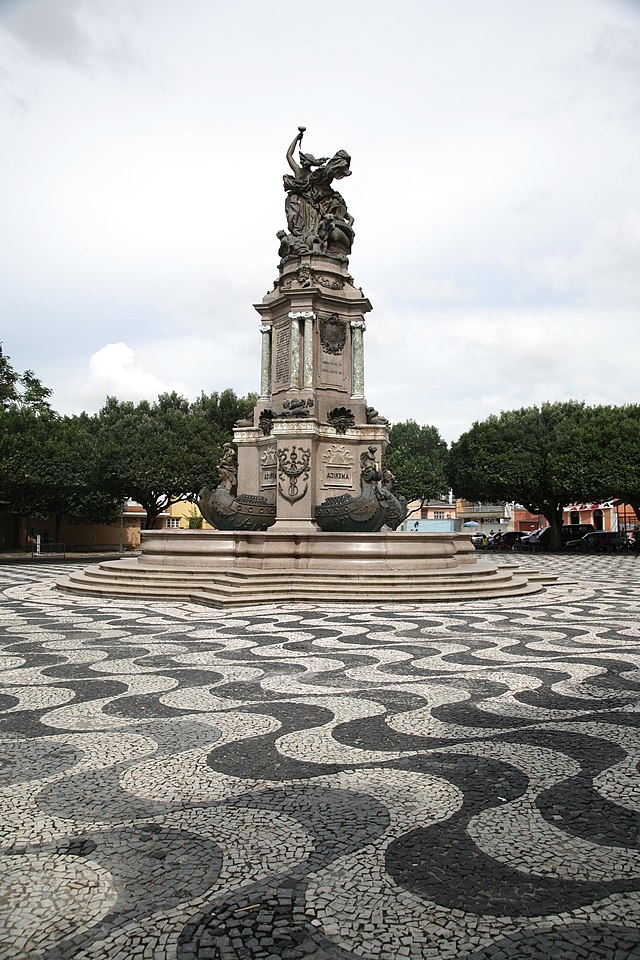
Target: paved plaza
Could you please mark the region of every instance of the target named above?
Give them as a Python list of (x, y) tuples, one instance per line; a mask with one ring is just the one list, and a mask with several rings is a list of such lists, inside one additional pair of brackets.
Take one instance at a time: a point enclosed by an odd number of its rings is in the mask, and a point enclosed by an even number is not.
[(557, 574), (559, 580), (535, 597), (456, 604), (363, 606), (276, 605), (221, 612), (191, 604), (81, 598), (59, 592), (54, 585), (71, 567), (51, 560), (0, 566), (0, 957), (35, 960), (170, 960), (409, 958), (485, 960), (625, 960), (640, 957), (640, 563), (635, 557), (510, 556), (507, 560)]

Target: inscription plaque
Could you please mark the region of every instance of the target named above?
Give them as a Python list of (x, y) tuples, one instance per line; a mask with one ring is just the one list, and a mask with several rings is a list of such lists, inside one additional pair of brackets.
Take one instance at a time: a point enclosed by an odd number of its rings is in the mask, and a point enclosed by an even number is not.
[(331, 445), (324, 453), (322, 459), (322, 487), (328, 487), (353, 488), (353, 456), (345, 445)]
[(264, 488), (271, 487), (275, 487), (277, 481), (277, 477), (275, 468), (267, 468), (263, 469), (262, 476), (262, 482), (261, 486)]
[(352, 468), (347, 465), (342, 466), (338, 465), (331, 465), (323, 464), (323, 487), (342, 487), (353, 488), (353, 479)]
[(275, 386), (277, 389), (284, 388), (288, 388), (290, 384), (290, 328), (289, 324), (284, 324), (277, 329), (276, 338), (276, 346), (274, 359), (275, 373)]
[(325, 383), (329, 385), (343, 387), (345, 380), (345, 370), (344, 355), (334, 356), (326, 354), (322, 354), (320, 360), (320, 367)]
[(261, 488), (275, 487), (277, 482), (276, 451), (276, 446), (267, 448), (261, 457)]

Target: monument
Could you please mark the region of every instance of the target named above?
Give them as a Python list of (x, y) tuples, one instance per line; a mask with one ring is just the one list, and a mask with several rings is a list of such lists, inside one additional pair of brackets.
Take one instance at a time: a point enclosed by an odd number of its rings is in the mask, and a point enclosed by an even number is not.
[(60, 587), (79, 592), (187, 599), (219, 606), (279, 601), (397, 601), (450, 600), (528, 593), (541, 589), (542, 580), (476, 555), (468, 534), (424, 534), (397, 530), (407, 514), (407, 502), (393, 493), (393, 476), (384, 463), (390, 424), (366, 400), (364, 356), (365, 315), (373, 308), (348, 271), (354, 236), (354, 219), (335, 183), (351, 176), (351, 156), (342, 148), (330, 157), (317, 157), (300, 149), (306, 128), (301, 126), (285, 154), (290, 171), (283, 177), (287, 228), (278, 231), (279, 272), (272, 288), (255, 307), (260, 317), (260, 397), (250, 418), (235, 425), (233, 443), (225, 443), (218, 469), (218, 483), (200, 490), (198, 508), (215, 529), (143, 531), (140, 556), (94, 565), (61, 581)]
[(368, 532), (397, 527), (407, 515), (406, 502), (392, 493), (392, 474), (385, 468), (384, 455), (388, 440), (388, 422), (366, 403), (364, 388), (364, 316), (372, 307), (347, 270), (354, 237), (354, 220), (333, 183), (351, 175), (349, 153), (340, 149), (332, 158), (317, 158), (300, 150), (298, 162), (294, 152), (301, 144), (305, 128), (301, 126), (286, 155), (292, 173), (284, 176), (287, 231), (278, 231), (280, 261), (278, 276), (271, 291), (255, 306), (261, 318), (261, 394), (251, 420), (235, 424), (236, 459), (228, 444), (219, 467), (220, 486), (201, 490), (198, 504), (205, 518), (216, 528), (228, 530), (263, 530)]

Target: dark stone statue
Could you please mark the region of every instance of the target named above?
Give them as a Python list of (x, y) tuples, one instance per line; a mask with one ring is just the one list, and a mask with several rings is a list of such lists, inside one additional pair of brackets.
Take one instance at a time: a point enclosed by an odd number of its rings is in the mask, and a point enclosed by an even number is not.
[(206, 485), (200, 490), (197, 500), (197, 504), (204, 518), (213, 526), (222, 530), (265, 530), (276, 521), (276, 508), (275, 501), (259, 496), (237, 493), (237, 477), (238, 471), (237, 452), (231, 443), (224, 443), (222, 456), (218, 466), (219, 484), (214, 489)]
[(230, 442), (225, 442), (223, 446), (223, 453), (218, 466), (219, 482), (227, 491), (233, 495), (237, 494), (237, 457), (235, 449)]
[(353, 220), (347, 209), (344, 199), (332, 186), (333, 180), (342, 179), (351, 175), (349, 154), (341, 149), (331, 158), (317, 158), (310, 154), (299, 151), (299, 161), (294, 160), (295, 148), (301, 144), (305, 129), (299, 126), (299, 131), (287, 150), (286, 159), (293, 173), (283, 176), (284, 188), (287, 194), (285, 208), (289, 233), (279, 231), (280, 246), (279, 251), (281, 258), (308, 253), (320, 253), (343, 261), (347, 260), (354, 239)]
[(365, 409), (367, 424), (374, 424), (389, 425), (389, 421), (384, 417), (380, 415), (376, 409), (372, 406), (367, 406)]
[(397, 498), (391, 491), (393, 480), (389, 470), (386, 476), (376, 460), (376, 447), (370, 446), (360, 454), (360, 494), (356, 496), (348, 494), (327, 499), (316, 506), (315, 519), (321, 530), (328, 532), (364, 532), (379, 531), (384, 525), (394, 529), (407, 517), (407, 501), (403, 498)]

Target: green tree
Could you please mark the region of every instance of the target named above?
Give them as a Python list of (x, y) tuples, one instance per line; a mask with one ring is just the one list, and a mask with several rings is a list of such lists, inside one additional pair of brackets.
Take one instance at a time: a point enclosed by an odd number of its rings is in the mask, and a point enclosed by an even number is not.
[(390, 432), (389, 444), (385, 457), (386, 465), (395, 476), (394, 491), (409, 501), (419, 500), (421, 506), (430, 499), (443, 495), (448, 489), (447, 469), (448, 453), (447, 445), (434, 426), (420, 426), (414, 419), (392, 425)]
[(142, 401), (138, 404), (109, 397), (99, 416), (101, 440), (100, 481), (104, 489), (121, 498), (130, 498), (140, 503), (146, 511), (145, 527), (151, 530), (158, 515), (179, 501), (193, 501), (204, 483), (212, 481), (220, 455), (223, 441), (231, 439), (233, 424), (251, 411), (255, 402), (254, 397), (238, 398), (232, 390), (226, 390), (221, 394), (202, 395), (194, 404), (174, 393), (161, 395), (156, 402)]
[(238, 421), (250, 417), (258, 398), (258, 394), (250, 393), (245, 397), (238, 397), (233, 389), (227, 388), (219, 394), (215, 391), (210, 394), (201, 393), (200, 397), (191, 405), (194, 413), (200, 412), (210, 423), (214, 424), (226, 441), (232, 440), (234, 424)]
[(51, 389), (44, 386), (31, 370), (27, 370), (20, 374), (13, 368), (9, 356), (4, 355), (0, 345), (0, 412), (20, 408), (26, 408), (38, 413), (45, 413), (51, 411), (49, 400), (52, 393)]
[(594, 430), (592, 456), (593, 471), (597, 475), (599, 488), (607, 490), (606, 500), (614, 495), (616, 499), (632, 506), (638, 520), (640, 522), (640, 405), (631, 404), (622, 406), (601, 406), (594, 409)]
[(476, 423), (452, 445), (449, 461), (449, 480), (456, 495), (472, 500), (497, 500), (518, 502), (531, 512), (543, 514), (551, 527), (552, 546), (559, 549), (564, 507), (577, 500), (602, 499), (611, 495), (610, 481), (613, 475), (605, 476), (600, 466), (601, 457), (595, 455), (599, 448), (601, 416), (597, 408), (587, 407), (583, 402), (567, 401), (505, 412)]
[(86, 415), (61, 417), (52, 412), (36, 413), (32, 408), (15, 406), (0, 412), (0, 482), (8, 510), (20, 516), (55, 520), (55, 539), (59, 540), (63, 518), (72, 516), (91, 522), (112, 522), (115, 518), (118, 502), (98, 489), (96, 468), (97, 442), (95, 419)]
[(99, 416), (61, 417), (50, 408), (51, 389), (44, 387), (32, 371), (19, 374), (0, 349), (0, 501), (5, 509), (18, 515), (44, 519), (55, 517), (57, 540), (65, 516), (92, 522), (111, 522), (116, 518), (122, 499), (129, 497), (141, 503), (147, 513), (146, 525), (151, 528), (157, 516), (178, 500), (192, 500), (205, 482), (213, 480), (223, 441), (231, 439), (234, 422), (250, 415), (258, 396), (237, 397), (232, 389), (206, 395), (191, 403), (174, 393), (161, 395), (156, 402), (135, 404), (108, 398)]

